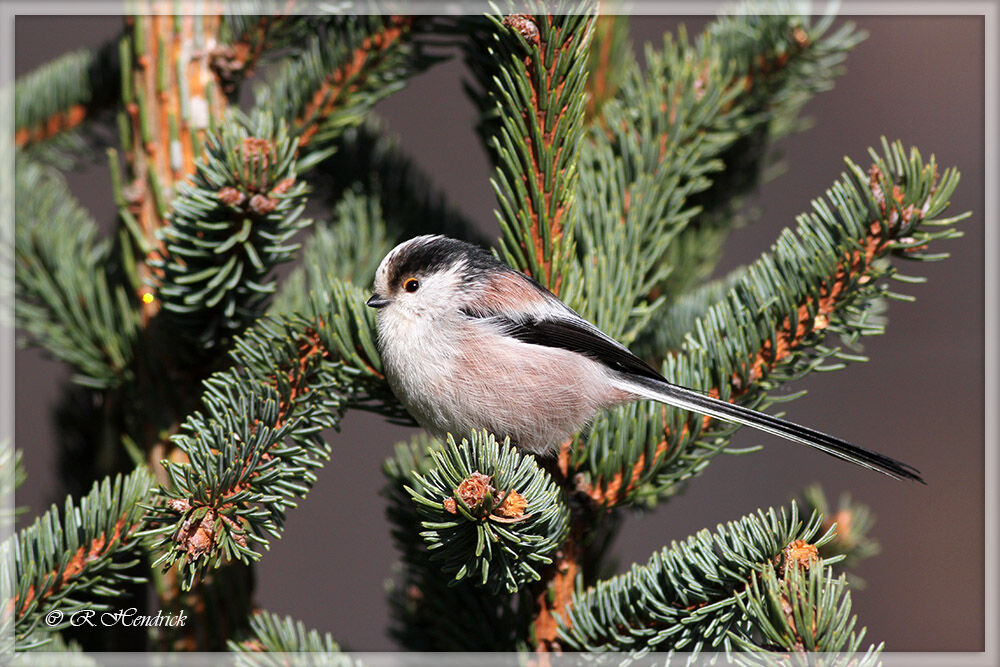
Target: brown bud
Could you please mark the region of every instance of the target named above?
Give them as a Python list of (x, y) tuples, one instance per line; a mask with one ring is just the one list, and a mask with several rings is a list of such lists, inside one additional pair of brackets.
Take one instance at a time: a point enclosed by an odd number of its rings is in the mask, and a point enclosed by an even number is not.
[(495, 511), (498, 515), (509, 518), (519, 518), (523, 516), (527, 505), (527, 501), (521, 494), (514, 490), (511, 490), (503, 501)]
[(238, 189), (227, 185), (218, 191), (218, 199), (224, 204), (232, 206), (239, 206), (245, 199), (245, 195)]
[(793, 38), (796, 44), (800, 48), (804, 48), (809, 45), (809, 34), (800, 26), (796, 26), (793, 31)]
[(819, 560), (818, 550), (816, 546), (803, 540), (795, 540), (783, 549), (784, 565), (786, 570), (791, 566), (801, 566), (805, 569), (808, 569), (812, 563)]
[(259, 215), (266, 215), (274, 211), (279, 201), (261, 194), (255, 194), (250, 200), (249, 207), (253, 212)]
[[(245, 169), (251, 169), (255, 170), (259, 167), (267, 168), (272, 161), (273, 145), (270, 140), (254, 137), (246, 137), (242, 142), (240, 148), (242, 161)], [(250, 183), (246, 183), (250, 190), (264, 189), (266, 183), (256, 183), (256, 177), (253, 176)]]
[(515, 30), (530, 44), (539, 45), (540, 41), (540, 36), (538, 28), (531, 15), (523, 14), (512, 14), (505, 17), (503, 23), (504, 25)]
[(829, 326), (829, 317), (822, 313), (820, 313), (815, 316), (813, 326), (813, 330), (823, 330)]
[(444, 510), (452, 514), (457, 514), (456, 502), (454, 498), (446, 498), (443, 502)]
[(181, 499), (170, 499), (167, 504), (169, 508), (179, 512), (185, 512), (191, 509), (191, 505), (187, 500)]
[(455, 491), (455, 495), (465, 503), (469, 508), (474, 510), (479, 509), (486, 499), (492, 499), (492, 495), (495, 490), (491, 484), (492, 478), (477, 471), (472, 473), (470, 476), (464, 479)]
[(243, 139), (241, 148), (244, 156), (251, 157), (255, 155), (267, 155), (271, 150), (272, 145), (270, 140), (256, 137), (247, 137)]
[(284, 194), (295, 184), (295, 177), (293, 176), (282, 180), (273, 188), (270, 194), (273, 196), (279, 196)]
[(853, 512), (848, 509), (844, 509), (837, 512), (833, 517), (831, 523), (836, 523), (837, 527), (837, 540), (848, 549), (854, 546), (856, 539), (852, 531)]
[(194, 559), (211, 552), (214, 542), (214, 521), (216, 516), (214, 511), (209, 509), (201, 519), (196, 521), (191, 519), (184, 521), (175, 538), (181, 549), (185, 551)]

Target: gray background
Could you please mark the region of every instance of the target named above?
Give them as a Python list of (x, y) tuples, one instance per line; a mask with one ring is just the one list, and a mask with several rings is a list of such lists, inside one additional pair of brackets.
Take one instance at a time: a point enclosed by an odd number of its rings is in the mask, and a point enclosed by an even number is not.
[[(871, 34), (848, 58), (848, 73), (806, 107), (817, 126), (782, 143), (790, 172), (762, 189), (753, 202), (766, 210), (762, 220), (733, 234), (725, 255), (725, 268), (751, 261), (841, 174), (844, 155), (865, 165), (866, 147), (877, 145), (881, 134), (936, 155), (941, 166), (959, 165), (963, 177), (950, 211), (974, 211), (962, 225), (966, 237), (948, 245), (953, 257), (943, 263), (902, 268), (929, 277), (927, 285), (905, 286), (916, 304), (892, 303), (887, 335), (866, 342), (869, 363), (805, 379), (791, 389), (809, 388), (809, 394), (786, 407), (790, 417), (912, 463), (926, 475), (928, 486), (897, 482), (746, 430), (737, 435), (736, 445), (765, 444), (765, 451), (747, 457), (721, 457), (682, 495), (653, 512), (629, 518), (614, 551), (623, 569), (671, 541), (761, 507), (784, 504), (809, 482), (820, 481), (832, 499), (846, 489), (875, 510), (883, 553), (856, 569), (869, 585), (854, 594), (854, 606), (871, 639), (892, 651), (984, 651), (984, 21), (982, 17), (865, 16), (852, 19)], [(383, 585), (395, 559), (382, 509), (380, 464), (406, 432), (366, 415), (350, 414), (332, 441), (334, 452), (312, 492), (288, 518), (286, 531), (258, 566), (257, 602), (262, 608), (294, 616), (355, 650), (391, 650)], [(454, 59), (414, 79), (407, 88), (377, 107), (390, 129), (461, 210), (495, 233), (489, 168), (473, 131), (475, 113), (461, 91), (462, 64)], [(68, 372), (33, 349), (16, 352), (16, 445), (24, 450), (29, 478), (16, 499), (35, 514), (62, 497), (52, 469), (55, 448), (49, 415)], [(16, 20), (16, 75), (21, 75), (54, 56), (77, 47), (98, 45), (118, 33), (120, 17), (23, 17)], [(103, 223), (114, 219), (107, 170), (102, 167), (70, 176), (74, 191)], [(697, 30), (704, 18), (659, 16), (634, 19), (635, 43), (653, 40), (682, 22)]]

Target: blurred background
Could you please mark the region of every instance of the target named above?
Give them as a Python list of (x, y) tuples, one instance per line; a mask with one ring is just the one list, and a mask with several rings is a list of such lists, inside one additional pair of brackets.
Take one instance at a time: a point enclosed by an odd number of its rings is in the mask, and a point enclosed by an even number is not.
[[(764, 210), (760, 220), (732, 234), (720, 272), (754, 260), (842, 172), (844, 156), (867, 165), (866, 151), (884, 136), (936, 156), (940, 167), (957, 166), (963, 175), (949, 212), (974, 212), (961, 226), (965, 237), (946, 246), (953, 256), (945, 262), (902, 268), (929, 278), (926, 285), (903, 286), (916, 303), (891, 303), (887, 335), (866, 341), (870, 362), (807, 378), (785, 391), (810, 390), (807, 395), (785, 406), (788, 417), (911, 463), (923, 472), (928, 486), (898, 482), (745, 429), (733, 440), (736, 446), (764, 445), (764, 451), (743, 457), (721, 456), (681, 495), (650, 512), (630, 516), (614, 549), (622, 571), (670, 542), (763, 507), (784, 505), (810, 482), (820, 482), (832, 501), (844, 490), (871, 507), (879, 519), (874, 532), (883, 552), (855, 569), (868, 585), (853, 593), (854, 608), (872, 643), (884, 642), (888, 651), (984, 651), (984, 586), (984, 228), (985, 22), (982, 16), (845, 16), (867, 32), (869, 37), (852, 52), (834, 90), (818, 95), (804, 110), (816, 126), (780, 143), (788, 173), (762, 187), (750, 203)], [(351, 413), (329, 438), (334, 452), (310, 495), (288, 517), (286, 532), (257, 566), (257, 605), (331, 633), (344, 648), (360, 651), (391, 650), (385, 585), (396, 559), (383, 511), (381, 463), (409, 432), (367, 414)], [(473, 130), (477, 115), (460, 88), (465, 73), (459, 59), (433, 67), (376, 108), (391, 133), (460, 210), (496, 237), (489, 164)], [(16, 446), (24, 450), (28, 482), (19, 489), (15, 504), (31, 508), (19, 527), (65, 496), (56, 473), (52, 411), (70, 373), (35, 350), (18, 350), (15, 356)], [(83, 46), (97, 46), (118, 35), (123, 20), (116, 16), (18, 16), (15, 25), (15, 75), (20, 76), (57, 55)], [(100, 222), (112, 225), (115, 211), (105, 163), (69, 175), (72, 189)], [(694, 34), (710, 19), (698, 16), (636, 16), (631, 24), (635, 50), (684, 24)]]

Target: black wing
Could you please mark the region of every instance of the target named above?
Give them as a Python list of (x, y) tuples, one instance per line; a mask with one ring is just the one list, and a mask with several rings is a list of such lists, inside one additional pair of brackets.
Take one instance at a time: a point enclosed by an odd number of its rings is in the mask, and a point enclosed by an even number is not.
[[(491, 313), (486, 317), (499, 325), (510, 336), (526, 343), (570, 350), (587, 356), (602, 363), (615, 370), (665, 382), (661, 374), (622, 345), (582, 319), (516, 319), (501, 313)], [(485, 317), (466, 310), (465, 314), (471, 317)]]

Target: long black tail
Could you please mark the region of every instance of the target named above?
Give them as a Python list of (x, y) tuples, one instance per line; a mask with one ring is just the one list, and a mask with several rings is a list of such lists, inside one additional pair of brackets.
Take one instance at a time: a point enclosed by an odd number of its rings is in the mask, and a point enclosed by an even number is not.
[(845, 441), (773, 416), (708, 396), (687, 388), (650, 378), (622, 375), (619, 388), (653, 400), (714, 417), (726, 421), (749, 426), (817, 449), (833, 456), (882, 473), (897, 479), (910, 479), (925, 483), (915, 468), (892, 458), (864, 449)]

